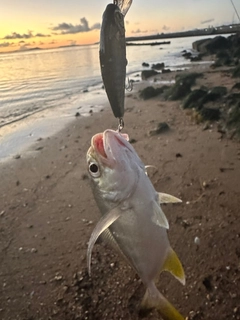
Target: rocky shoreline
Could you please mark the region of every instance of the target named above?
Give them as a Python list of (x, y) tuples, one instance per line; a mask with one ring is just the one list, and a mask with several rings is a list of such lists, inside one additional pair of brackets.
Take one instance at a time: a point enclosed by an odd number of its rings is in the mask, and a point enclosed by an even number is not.
[[(223, 85), (214, 86), (214, 83), (209, 86), (207, 86), (204, 80), (205, 74), (202, 72), (178, 72), (175, 76), (173, 85), (155, 86), (149, 86), (145, 88), (140, 92), (140, 97), (146, 100), (159, 95), (163, 100), (170, 101), (181, 100), (181, 108), (191, 110), (197, 123), (208, 121), (218, 121), (218, 131), (230, 137), (240, 138), (240, 41), (240, 33), (227, 38), (220, 36), (210, 39), (199, 40), (193, 43), (193, 49), (199, 52), (198, 56), (192, 57), (192, 53), (183, 52), (183, 56), (192, 61), (200, 61), (203, 59), (215, 59), (214, 63), (209, 66), (208, 73), (219, 73), (221, 78), (227, 81), (222, 81)], [(142, 79), (145, 80), (153, 77), (156, 82), (161, 79), (166, 70), (161, 62), (156, 65), (152, 65), (151, 69), (142, 71)], [(144, 66), (149, 66), (145, 61)], [(171, 72), (168, 68), (166, 72)], [(161, 73), (158, 69), (162, 69)]]

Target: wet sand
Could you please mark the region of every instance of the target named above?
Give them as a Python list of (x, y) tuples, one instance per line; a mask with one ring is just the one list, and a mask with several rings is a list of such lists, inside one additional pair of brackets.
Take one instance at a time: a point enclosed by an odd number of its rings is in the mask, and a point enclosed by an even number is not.
[[(88, 277), (86, 270), (86, 248), (92, 230), (99, 218), (98, 210), (92, 196), (88, 181), (85, 157), (92, 135), (109, 128), (117, 129), (117, 122), (109, 108), (86, 118), (76, 117), (70, 125), (56, 135), (36, 141), (29, 151), (24, 152), (20, 158), (1, 164), (0, 205), (0, 314), (1, 320), (24, 319), (59, 319), (63, 320), (78, 319), (139, 319), (138, 308), (144, 293), (144, 288), (136, 275), (120, 257), (103, 243), (96, 244), (93, 254), (92, 279)], [(162, 206), (170, 225), (169, 236), (171, 244), (182, 262), (186, 273), (186, 287), (181, 286), (170, 274), (162, 273), (158, 281), (158, 288), (187, 319), (240, 319), (239, 299), (240, 295), (239, 283), (240, 279), (239, 250), (240, 147), (239, 143), (223, 137), (217, 130), (217, 123), (210, 125), (206, 131), (203, 124), (196, 125), (189, 113), (180, 108), (180, 101), (173, 102), (165, 101), (158, 97), (145, 101), (139, 99), (138, 88), (141, 84), (136, 84), (134, 92), (126, 94), (125, 132), (136, 141), (133, 145), (141, 158), (146, 165), (153, 165), (157, 169), (149, 169), (149, 175), (156, 189), (179, 197), (183, 200), (183, 204)], [(206, 69), (203, 79), (198, 80), (213, 86), (222, 84), (232, 86), (233, 80), (223, 72)], [(154, 129), (159, 122), (167, 122), (171, 130), (155, 136), (149, 136), (149, 131)], [(154, 311), (144, 319), (159, 319), (158, 314)], [(173, 73), (165, 76), (172, 77)]]

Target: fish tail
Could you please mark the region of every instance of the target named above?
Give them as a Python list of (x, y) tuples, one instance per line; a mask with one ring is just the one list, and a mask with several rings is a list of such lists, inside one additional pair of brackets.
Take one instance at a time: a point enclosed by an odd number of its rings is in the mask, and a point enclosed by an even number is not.
[(140, 315), (143, 316), (150, 310), (155, 309), (158, 311), (161, 316), (163, 320), (183, 320), (185, 319), (175, 308), (158, 290), (154, 283), (151, 283), (151, 284), (147, 289), (141, 304)]

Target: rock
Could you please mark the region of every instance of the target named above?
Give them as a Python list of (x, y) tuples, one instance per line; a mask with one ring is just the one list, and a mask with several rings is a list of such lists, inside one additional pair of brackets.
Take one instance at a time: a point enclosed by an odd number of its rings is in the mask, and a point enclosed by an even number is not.
[(240, 103), (239, 101), (236, 105), (231, 108), (230, 109), (227, 116), (226, 125), (228, 129), (235, 129), (238, 136), (240, 137)]
[(204, 106), (200, 111), (200, 113), (202, 116), (204, 120), (208, 120), (213, 121), (219, 120), (220, 116), (220, 109), (218, 108), (210, 107), (206, 107)]
[(201, 100), (207, 93), (207, 91), (203, 89), (196, 89), (192, 91), (191, 91), (189, 95), (188, 95), (184, 101), (182, 106), (184, 110), (185, 109), (193, 108), (197, 109), (201, 108), (202, 104), (201, 105)]
[(80, 113), (78, 112), (76, 112), (75, 117), (79, 117), (80, 115)]
[(191, 63), (192, 62), (197, 62), (202, 60), (202, 54), (200, 54), (198, 55), (190, 58)]
[(165, 65), (164, 63), (158, 63), (156, 64), (152, 64), (151, 68), (156, 70), (160, 70), (164, 69)]
[(149, 136), (152, 136), (160, 134), (165, 132), (169, 130), (170, 129), (169, 126), (166, 122), (160, 122), (159, 124), (158, 122), (157, 128), (154, 129), (149, 131)]
[(201, 99), (201, 103), (204, 104), (208, 102), (212, 102), (217, 100), (223, 96), (227, 94), (227, 88), (222, 86), (218, 86), (209, 90), (205, 96)]
[(220, 50), (222, 51), (217, 52), (216, 57), (216, 62), (213, 64), (217, 66), (229, 65), (234, 61), (231, 58), (231, 57), (228, 51), (224, 50)]
[(240, 46), (233, 51), (233, 56), (234, 58), (238, 58), (239, 60), (240, 56)]
[(146, 100), (156, 96), (162, 93), (164, 89), (162, 87), (158, 88), (155, 88), (151, 86), (149, 86), (140, 91), (140, 97), (144, 100)]
[(224, 50), (229, 47), (229, 40), (226, 38), (222, 36), (218, 36), (212, 39), (209, 38), (207, 39), (197, 41), (192, 44), (194, 50), (196, 50), (202, 53), (213, 54), (217, 53), (220, 50)]
[(240, 77), (240, 64), (238, 64), (236, 68), (233, 70), (232, 77)]
[(228, 105), (234, 105), (240, 101), (240, 93), (232, 93), (230, 94), (226, 97), (226, 98)]
[(209, 42), (210, 44), (211, 38), (208, 38), (204, 39), (198, 40), (192, 43), (192, 48), (196, 51), (203, 53), (206, 53), (206, 51), (207, 53), (206, 46)]
[(159, 74), (157, 71), (153, 70), (143, 70), (141, 74), (142, 81), (143, 80), (147, 80), (147, 79), (156, 75)]
[(191, 59), (192, 55), (192, 53), (190, 52), (186, 52), (181, 55), (186, 59)]
[(133, 144), (137, 142), (137, 140), (133, 138), (132, 137), (129, 141), (129, 143)]
[(162, 69), (162, 73), (170, 73), (172, 71), (169, 69)]
[(14, 159), (20, 159), (22, 157), (20, 156), (22, 155), (18, 154), (14, 156)]
[(181, 158), (182, 156), (182, 154), (180, 153), (176, 153), (176, 158)]
[(143, 62), (142, 65), (144, 67), (149, 67), (149, 63)]
[(202, 282), (205, 287), (208, 291), (212, 291), (213, 287), (212, 286), (212, 277), (211, 275), (206, 277), (205, 277)]
[(169, 100), (176, 100), (184, 98), (187, 95), (191, 92), (191, 86), (195, 84), (195, 81), (197, 78), (202, 76), (202, 73), (187, 73), (189, 74), (184, 74), (176, 75), (175, 79), (176, 81), (174, 85), (165, 93), (165, 98)]
[(240, 82), (236, 83), (235, 83), (231, 90), (240, 90)]

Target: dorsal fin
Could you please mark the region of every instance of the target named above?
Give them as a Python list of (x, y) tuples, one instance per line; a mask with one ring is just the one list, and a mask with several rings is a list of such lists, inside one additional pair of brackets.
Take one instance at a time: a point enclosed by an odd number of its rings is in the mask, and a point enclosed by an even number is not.
[(182, 200), (171, 195), (164, 193), (158, 193), (158, 200), (160, 204), (175, 203), (181, 203), (182, 201)]

